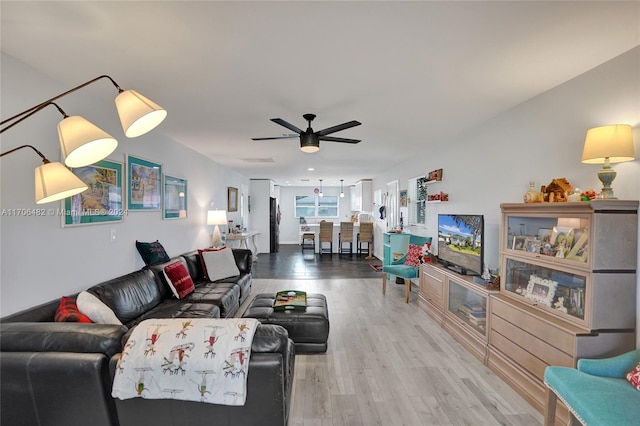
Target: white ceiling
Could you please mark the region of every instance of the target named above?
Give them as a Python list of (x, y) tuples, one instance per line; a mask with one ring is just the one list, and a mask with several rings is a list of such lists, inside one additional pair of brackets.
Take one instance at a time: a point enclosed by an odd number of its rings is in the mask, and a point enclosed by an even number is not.
[[(148, 1), (17, 2), (1, 0), (1, 51), (72, 87), (99, 75), (110, 74), (124, 89), (136, 89), (168, 110), (168, 118), (155, 130), (252, 178), (272, 178), (279, 184), (299, 185), (304, 178), (316, 185), (321, 178), (327, 186), (345, 178), (345, 184), (372, 177), (423, 152), (435, 152), (439, 144), (450, 142), (457, 135), (640, 44), (640, 2), (583, 2), (387, 1), (279, 2)], [(318, 115), (311, 127), (319, 130), (356, 119), (364, 124), (332, 135), (363, 140), (357, 145), (321, 141), (319, 153), (303, 154), (296, 139), (255, 142), (252, 137), (280, 136), (292, 132), (270, 121), (279, 117), (305, 130), (304, 112)], [(113, 92), (100, 90), (96, 96), (113, 97)], [(18, 111), (3, 111), (4, 117)], [(249, 161), (271, 159), (272, 163)]]

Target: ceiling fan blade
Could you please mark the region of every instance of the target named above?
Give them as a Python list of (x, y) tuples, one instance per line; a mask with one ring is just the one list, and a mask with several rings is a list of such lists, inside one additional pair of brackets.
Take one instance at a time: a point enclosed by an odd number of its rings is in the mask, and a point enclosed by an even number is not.
[(254, 138), (251, 139), (255, 141), (264, 140), (269, 140), (286, 139), (290, 139), (299, 138), (299, 136), (297, 135), (293, 135), (291, 136), (272, 137)]
[(278, 118), (271, 119), (271, 121), (275, 123), (285, 127), (297, 133), (298, 134), (302, 133), (303, 131), (294, 125), (282, 119)]
[(319, 136), (323, 136), (326, 135), (342, 130), (361, 125), (362, 123), (354, 120), (349, 122), (338, 125), (316, 132)]
[(320, 136), (318, 140), (334, 142), (350, 143), (355, 144), (361, 142), (361, 140), (350, 139), (346, 138), (333, 137), (329, 136)]

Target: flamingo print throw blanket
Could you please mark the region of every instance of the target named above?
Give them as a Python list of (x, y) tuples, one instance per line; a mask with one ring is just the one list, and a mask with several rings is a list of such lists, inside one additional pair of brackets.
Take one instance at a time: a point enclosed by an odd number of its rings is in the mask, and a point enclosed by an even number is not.
[(118, 363), (111, 396), (121, 399), (137, 398), (158, 399), (175, 399), (227, 405), (244, 405), (246, 398), (246, 383), (252, 340), (259, 322), (254, 319), (200, 319), (177, 318), (173, 319), (148, 319), (137, 325), (126, 343)]

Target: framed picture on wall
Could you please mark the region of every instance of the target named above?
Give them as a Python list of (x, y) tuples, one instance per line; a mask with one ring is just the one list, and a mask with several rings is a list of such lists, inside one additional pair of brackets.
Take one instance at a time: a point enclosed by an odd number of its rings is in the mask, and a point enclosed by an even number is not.
[(122, 221), (125, 213), (123, 205), (122, 192), (123, 176), (122, 163), (103, 160), (88, 166), (70, 169), (81, 180), (89, 187), (86, 191), (62, 200), (62, 205), (64, 213), (62, 223), (63, 227), (94, 224), (118, 222)]
[(131, 211), (159, 211), (161, 208), (161, 186), (162, 168), (161, 164), (156, 163), (129, 155), (127, 157), (127, 208)]
[(164, 175), (163, 206), (163, 219), (183, 219), (187, 217), (187, 182), (185, 179)]
[(405, 190), (400, 190), (399, 194), (400, 200), (400, 207), (407, 207), (408, 203), (408, 195), (407, 197), (408, 190), (404, 189)]
[(238, 209), (238, 189), (233, 187), (228, 187), (228, 206), (227, 210), (230, 212), (236, 212)]

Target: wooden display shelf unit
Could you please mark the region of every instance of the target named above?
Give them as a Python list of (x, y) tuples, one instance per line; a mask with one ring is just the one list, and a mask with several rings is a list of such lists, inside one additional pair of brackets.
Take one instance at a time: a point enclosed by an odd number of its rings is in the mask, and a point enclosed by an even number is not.
[[(635, 349), (637, 233), (637, 201), (598, 200), (590, 202), (529, 204), (503, 204), (501, 234), (501, 286), (499, 295), (492, 295), (489, 328), (488, 367), (504, 380), (542, 413), (546, 402), (543, 375), (547, 366), (554, 365), (575, 368), (579, 358), (601, 358), (620, 354)], [(567, 411), (562, 406), (557, 412), (558, 420), (567, 423)]]
[(488, 342), (488, 328), (489, 314), (491, 310), (490, 296), (498, 291), (487, 290), (485, 286), (474, 282), (472, 277), (458, 274), (438, 264), (428, 263), (421, 266), (420, 283), (420, 290), (418, 298), (418, 305), (471, 353), (482, 362), (486, 362)]

